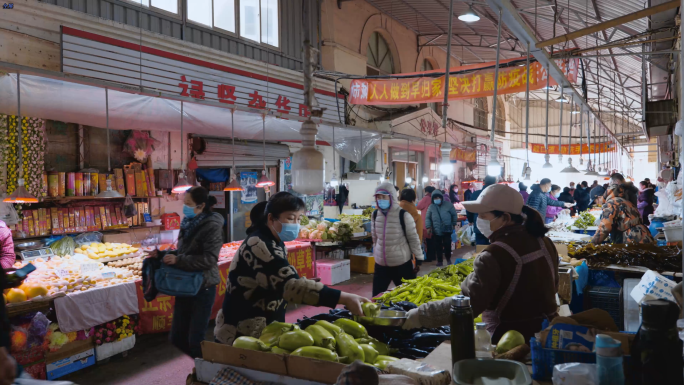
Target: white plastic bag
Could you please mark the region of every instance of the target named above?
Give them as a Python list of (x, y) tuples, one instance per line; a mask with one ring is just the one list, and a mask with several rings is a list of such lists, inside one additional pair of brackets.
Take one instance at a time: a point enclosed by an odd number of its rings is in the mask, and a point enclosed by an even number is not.
[(668, 279), (656, 272), (649, 269), (642, 277), (640, 282), (633, 288), (630, 294), (633, 299), (639, 304), (645, 300), (664, 299), (669, 301), (676, 302), (671, 290), (677, 283)]
[(8, 226), (14, 225), (19, 222), (19, 218), (17, 213), (15, 209), (11, 203), (0, 202), (0, 220), (4, 221)]
[(553, 381), (553, 385), (598, 385), (596, 365), (594, 364), (578, 363), (566, 363), (562, 364), (554, 365), (552, 381)]

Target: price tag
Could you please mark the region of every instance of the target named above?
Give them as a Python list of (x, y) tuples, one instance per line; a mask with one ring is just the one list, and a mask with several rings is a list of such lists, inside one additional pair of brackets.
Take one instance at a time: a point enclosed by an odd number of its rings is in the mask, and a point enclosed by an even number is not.
[(98, 264), (94, 263), (84, 263), (80, 265), (80, 269), (82, 274), (89, 275), (98, 270)]
[(102, 273), (101, 274), (102, 278), (107, 279), (116, 278), (116, 273), (114, 272), (104, 272)]
[(144, 221), (146, 222), (150, 222), (151, 224), (152, 220), (151, 215), (148, 213), (144, 213)]
[(67, 270), (63, 269), (57, 269), (56, 268), (55, 273), (59, 278), (63, 278), (69, 276), (70, 274), (71, 273)]

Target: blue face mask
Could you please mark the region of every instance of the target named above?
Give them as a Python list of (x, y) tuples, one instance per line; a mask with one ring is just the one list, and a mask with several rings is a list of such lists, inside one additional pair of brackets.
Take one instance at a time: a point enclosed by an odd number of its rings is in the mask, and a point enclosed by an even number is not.
[(282, 227), (280, 232), (277, 233), (282, 242), (289, 242), (294, 240), (298, 237), (300, 229), (300, 223), (283, 223), (279, 221)]
[(196, 215), (196, 213), (194, 211), (195, 208), (193, 207), (188, 206), (184, 204), (183, 207), (183, 212), (184, 216), (190, 219), (193, 219)]
[(390, 206), (390, 200), (378, 200), (377, 202), (380, 209), (385, 210), (389, 208)]
[(440, 199), (435, 199), (434, 202), (436, 205), (441, 205), (442, 200)]

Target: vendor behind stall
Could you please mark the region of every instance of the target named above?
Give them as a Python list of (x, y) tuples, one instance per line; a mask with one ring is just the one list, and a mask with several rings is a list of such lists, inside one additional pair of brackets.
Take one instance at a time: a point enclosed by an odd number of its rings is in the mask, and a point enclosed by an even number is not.
[[(556, 297), (558, 286), (558, 255), (552, 241), (545, 236), (547, 229), (541, 216), (536, 210), (524, 205), (522, 196), (515, 190), (504, 185), (495, 184), (485, 189), (476, 201), (463, 203), (467, 210), (478, 214), (477, 228), (493, 242), (475, 259), (474, 270), (461, 285), (462, 293), (469, 297), (474, 316), (482, 315), (492, 336), (492, 342), (496, 344), (506, 331), (515, 330), (523, 334), (528, 341), (537, 332), (541, 330), (543, 320), (556, 317)], [(430, 328), (449, 324), (451, 297), (440, 301), (427, 303), (409, 312), (404, 328), (409, 329), (420, 327)]]
[(629, 190), (633, 186), (627, 186), (623, 184), (614, 184), (609, 186), (604, 196), (604, 200), (602, 217), (597, 230), (592, 240), (593, 244), (601, 244), (609, 235), (613, 243), (653, 243), (655, 240), (648, 229), (643, 223), (639, 212), (635, 204), (630, 201), (630, 195)]
[(285, 310), (288, 303), (335, 308), (339, 304), (344, 304), (354, 315), (362, 315), (361, 304), (369, 300), (358, 295), (342, 292), (298, 275), (294, 267), (288, 262), (285, 242), (296, 240), (299, 233), (300, 221), (306, 210), (306, 204), (299, 198), (287, 192), (279, 192), (271, 197), (268, 202), (261, 202), (254, 206), (250, 214), (252, 225), (247, 231), (248, 237), (242, 244), (231, 263), (228, 278), (223, 306), (217, 315), (214, 335), (218, 342), (232, 345), (233, 341), (240, 336), (259, 337), (264, 327), (274, 321), (285, 322)]

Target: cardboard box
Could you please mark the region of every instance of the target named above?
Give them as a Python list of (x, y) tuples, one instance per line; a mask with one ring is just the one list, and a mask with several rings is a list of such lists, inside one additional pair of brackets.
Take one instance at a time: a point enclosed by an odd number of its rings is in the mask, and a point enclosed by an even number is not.
[(101, 345), (95, 347), (96, 353), (96, 357), (97, 361), (101, 361), (111, 357), (115, 355), (129, 350), (133, 348), (135, 344), (136, 340), (135, 335), (122, 339), (122, 340), (109, 343), (105, 343)]
[(350, 271), (358, 273), (370, 274), (374, 273), (374, 269), (375, 261), (372, 253), (361, 253), (357, 254), (349, 254), (350, 266)]
[(350, 279), (350, 260), (326, 259), (321, 259), (316, 262), (317, 274), (323, 284), (328, 285), (334, 285), (338, 283), (346, 281)]
[(227, 345), (206, 341), (202, 341), (202, 347), (203, 359), (207, 361), (251, 369), (306, 380), (331, 384), (335, 383), (340, 373), (344, 368), (344, 364), (286, 355), (281, 355), (237, 348)]
[(84, 340), (75, 341), (68, 343), (55, 352), (48, 352), (46, 356), (46, 361), (47, 379), (52, 380), (95, 364), (95, 351), (92, 337)]
[(166, 213), (161, 216), (162, 222), (162, 229), (165, 230), (176, 230), (180, 229), (180, 217), (178, 214), (174, 213)]

